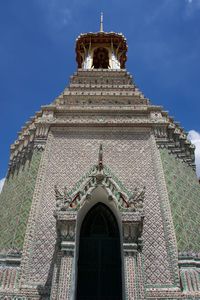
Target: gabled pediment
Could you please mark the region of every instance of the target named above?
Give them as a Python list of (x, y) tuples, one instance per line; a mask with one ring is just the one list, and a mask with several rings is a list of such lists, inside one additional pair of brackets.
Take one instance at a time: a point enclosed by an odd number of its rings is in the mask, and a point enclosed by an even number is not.
[(72, 190), (68, 192), (65, 187), (62, 192), (58, 190), (57, 186), (55, 186), (56, 204), (56, 210), (61, 211), (76, 211), (80, 209), (86, 201), (92, 201), (92, 198), (97, 197), (101, 198), (102, 197), (106, 197), (108, 202), (112, 201), (121, 212), (125, 211), (138, 212), (143, 213), (143, 204), (145, 193), (145, 187), (139, 188), (135, 186), (133, 191), (129, 191), (121, 182), (112, 172), (108, 167), (103, 165), (102, 156), (102, 146), (100, 146), (99, 157), (99, 161), (97, 165), (92, 167), (87, 173), (82, 176), (82, 177)]

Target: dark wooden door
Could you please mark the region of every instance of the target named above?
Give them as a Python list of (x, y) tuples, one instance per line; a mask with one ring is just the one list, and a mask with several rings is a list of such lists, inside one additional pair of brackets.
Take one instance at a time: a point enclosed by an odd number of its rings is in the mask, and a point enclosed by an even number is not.
[(77, 300), (122, 300), (121, 262), (119, 232), (115, 218), (110, 210), (104, 204), (96, 204), (86, 216), (81, 229), (79, 252), (78, 269)]

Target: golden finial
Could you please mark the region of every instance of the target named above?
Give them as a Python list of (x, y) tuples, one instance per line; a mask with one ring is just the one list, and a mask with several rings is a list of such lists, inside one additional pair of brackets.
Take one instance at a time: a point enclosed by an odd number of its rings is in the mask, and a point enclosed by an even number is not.
[(103, 32), (103, 12), (101, 12), (100, 25), (100, 32)]

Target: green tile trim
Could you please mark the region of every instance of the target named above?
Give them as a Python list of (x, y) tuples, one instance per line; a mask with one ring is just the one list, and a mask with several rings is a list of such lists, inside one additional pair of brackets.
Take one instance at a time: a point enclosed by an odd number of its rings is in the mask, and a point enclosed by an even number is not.
[(30, 161), (26, 161), (25, 165), (20, 167), (18, 172), (6, 179), (2, 192), (0, 195), (0, 251), (6, 251), (10, 249), (15, 249), (22, 250), (26, 228), (29, 213), (32, 201), (33, 194), (39, 165), (41, 157), (42, 151), (35, 149), (33, 153), (32, 157)]
[(200, 220), (199, 214), (200, 210), (200, 186), (197, 179), (196, 175), (193, 169), (182, 162), (180, 159), (176, 158), (172, 155), (170, 155), (167, 149), (160, 149), (160, 153), (162, 161), (165, 177), (169, 198), (176, 236), (178, 248), (179, 252), (189, 251), (196, 252), (200, 252), (200, 234), (199, 236)]

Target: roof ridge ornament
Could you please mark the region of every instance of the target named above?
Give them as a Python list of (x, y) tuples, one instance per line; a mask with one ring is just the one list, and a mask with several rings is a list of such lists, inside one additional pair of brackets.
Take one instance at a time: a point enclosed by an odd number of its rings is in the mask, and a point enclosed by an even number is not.
[(102, 144), (100, 144), (99, 149), (98, 165), (98, 169), (101, 170), (103, 169), (103, 148)]
[(102, 184), (103, 181), (105, 177), (107, 177), (103, 169), (104, 168), (103, 163), (103, 147), (101, 143), (99, 147), (98, 163), (97, 168), (97, 173), (93, 176), (96, 178), (97, 184)]
[(100, 23), (100, 32), (104, 32), (103, 29), (103, 12), (101, 12)]

